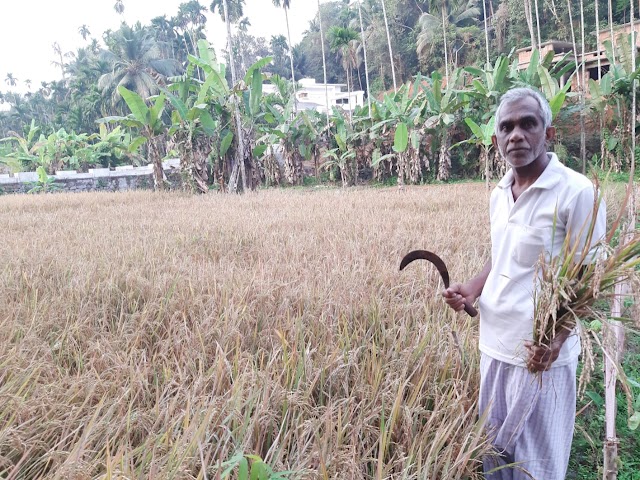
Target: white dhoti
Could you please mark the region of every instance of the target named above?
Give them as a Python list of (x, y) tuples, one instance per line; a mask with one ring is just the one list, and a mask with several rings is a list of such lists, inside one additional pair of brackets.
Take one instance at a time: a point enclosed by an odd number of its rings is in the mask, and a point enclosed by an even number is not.
[[(482, 354), (480, 363), (481, 379), (479, 406), (481, 416), (488, 409), (486, 426), (496, 450), (502, 454), (500, 458), (486, 458), (483, 463), (486, 478), (492, 480), (519, 480), (523, 479), (550, 480), (565, 480), (574, 428), (576, 405), (576, 377), (577, 361), (571, 364), (556, 367), (537, 375), (531, 374), (526, 368), (509, 364)], [(517, 465), (504, 467), (509, 464)]]

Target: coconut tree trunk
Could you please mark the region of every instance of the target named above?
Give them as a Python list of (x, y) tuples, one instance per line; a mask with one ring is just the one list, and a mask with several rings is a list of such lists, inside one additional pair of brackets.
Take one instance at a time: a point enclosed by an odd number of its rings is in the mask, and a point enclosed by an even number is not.
[(540, 29), (539, 13), (538, 4), (538, 0), (535, 0), (534, 3), (535, 11), (536, 25), (537, 37), (538, 45), (538, 49), (541, 49), (541, 42), (542, 44)]
[[(328, 92), (327, 71), (326, 64), (325, 45), (323, 28), (322, 23), (322, 17), (320, 4), (320, 0), (317, 0), (318, 8), (318, 13), (320, 30), (321, 42), (322, 55), (323, 65), (323, 70), (325, 89), (326, 115), (327, 133), (330, 127), (330, 113)], [(316, 168), (316, 177), (318, 177), (318, 173)]]
[(524, 0), (524, 8), (525, 16), (530, 35), (531, 39), (531, 46), (532, 50), (537, 47), (537, 43), (534, 30), (533, 23), (532, 9), (531, 0)]
[(361, 0), (358, 0), (358, 7), (359, 19), (361, 31), (361, 38), (363, 47), (364, 59), (365, 74), (367, 95), (367, 100), (368, 106), (369, 116), (371, 119), (371, 109), (370, 90), (370, 86), (368, 70), (367, 52), (365, 36), (363, 22), (362, 17), (361, 4)]
[(448, 50), (446, 36), (446, 26), (445, 11), (445, 7), (444, 2), (441, 7), (442, 24), (443, 30), (444, 55), (445, 61), (445, 71), (447, 82), (449, 81), (449, 71), (448, 54)]
[(610, 31), (610, 35), (612, 50), (613, 58), (611, 59), (613, 64), (615, 63), (616, 55), (616, 50), (614, 38), (613, 19), (613, 8), (612, 4), (613, 4), (612, 0), (608, 0), (608, 22)]
[(486, 5), (486, 4), (485, 0), (482, 0), (483, 11), (484, 21), (485, 46), (486, 60), (486, 68), (488, 68), (490, 63), (489, 45), (488, 24)]
[[(598, 77), (598, 82), (600, 82), (602, 77), (601, 72), (601, 63), (600, 46), (599, 27), (600, 23), (599, 14), (599, 4), (598, 0), (594, 0), (595, 12), (596, 34), (596, 42)], [(601, 152), (600, 158), (601, 166), (603, 166), (605, 156), (605, 152), (604, 133), (603, 134), (604, 126), (603, 115), (597, 113), (599, 121), (599, 132)]]
[(293, 58), (293, 46), (291, 42), (290, 30), (288, 18), (288, 9), (285, 5), (284, 9), (287, 29), (287, 35), (289, 47), (289, 52), (291, 72), (292, 83), (293, 87), (294, 105), (294, 112), (297, 113), (297, 105), (296, 84), (294, 67)]
[(576, 66), (575, 72), (577, 84), (579, 91), (580, 91), (582, 83), (582, 79), (580, 77), (578, 70), (579, 66), (576, 40), (571, 9), (571, 0), (567, 0), (567, 4), (569, 20), (572, 42), (574, 55), (574, 59)]
[[(243, 191), (247, 192), (247, 182), (244, 161), (244, 142), (241, 118), (237, 97), (233, 94), (234, 112), (238, 145), (235, 162), (229, 182), (229, 193), (237, 193), (238, 189), (237, 181), (238, 169), (242, 180)], [(235, 62), (233, 54), (233, 43), (231, 31), (231, 24), (228, 12), (228, 0), (223, 0), (223, 4), (227, 33), (228, 48), (232, 82), (234, 87), (236, 84), (236, 79)]]
[(390, 57), (391, 68), (394, 88), (394, 92), (397, 92), (397, 86), (395, 72), (394, 62), (390, 34), (388, 23), (387, 15), (386, 11), (385, 0), (381, 0), (385, 25), (387, 39)]
[[(348, 94), (348, 111), (350, 125), (352, 122), (351, 99), (351, 90), (349, 66), (348, 61), (349, 63), (349, 52), (345, 51), (344, 53), (346, 61), (345, 66), (345, 70), (347, 86)], [(349, 48), (348, 46), (345, 46), (345, 50)]]

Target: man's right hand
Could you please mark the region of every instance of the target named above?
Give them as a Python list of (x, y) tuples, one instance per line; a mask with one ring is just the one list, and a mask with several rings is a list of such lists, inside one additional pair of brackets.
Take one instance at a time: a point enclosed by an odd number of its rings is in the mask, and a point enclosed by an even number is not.
[(442, 292), (442, 296), (444, 297), (445, 301), (451, 308), (457, 312), (462, 311), (465, 305), (465, 299), (469, 305), (472, 305), (476, 298), (467, 284), (454, 283), (448, 288)]

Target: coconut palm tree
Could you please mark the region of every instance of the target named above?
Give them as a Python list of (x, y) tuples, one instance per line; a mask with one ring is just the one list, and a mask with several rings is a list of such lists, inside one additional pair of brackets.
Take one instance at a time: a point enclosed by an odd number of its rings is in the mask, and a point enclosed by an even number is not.
[(442, 39), (444, 43), (444, 52), (445, 74), (449, 78), (449, 68), (447, 40), (447, 27), (451, 25), (457, 28), (468, 22), (475, 20), (481, 13), (474, 0), (430, 0), (428, 4), (428, 12), (423, 13), (418, 20), (420, 31), (417, 38), (417, 45), (416, 50), (419, 57), (423, 58), (433, 53), (433, 49), (438, 39), (435, 37), (440, 26), (442, 29)]
[(83, 24), (83, 25), (79, 27), (78, 32), (82, 37), (84, 41), (85, 40), (86, 42), (87, 37), (91, 34), (86, 24)]
[(118, 87), (123, 86), (135, 92), (143, 98), (147, 98), (159, 91), (158, 85), (163, 83), (166, 77), (176, 75), (181, 71), (179, 63), (172, 59), (163, 59), (162, 52), (160, 46), (151, 33), (145, 28), (136, 27), (135, 29), (123, 24), (121, 28), (108, 40), (109, 50), (103, 52), (102, 58), (110, 67), (111, 71), (101, 76), (97, 85), (104, 95), (111, 95), (113, 105), (119, 104), (121, 98)]
[(59, 60), (60, 61), (56, 60), (51, 63), (61, 69), (63, 81), (65, 78), (65, 63), (64, 63), (62, 50), (58, 42), (54, 42), (52, 46), (54, 52)]
[(165, 57), (172, 58), (177, 60), (175, 48), (175, 43), (178, 37), (176, 33), (173, 19), (167, 19), (166, 15), (165, 15), (152, 18), (150, 27), (154, 34), (155, 39), (156, 39), (165, 51)]
[(12, 73), (8, 73), (6, 79), (5, 78), (5, 83), (10, 86), (15, 87), (17, 84), (17, 80)]
[[(244, 10), (245, 0), (227, 0), (227, 9), (229, 14), (230, 22), (234, 23), (240, 20), (244, 15)], [(220, 15), (223, 22), (226, 22), (226, 18), (224, 12), (224, 0), (212, 0), (210, 7), (211, 12), (214, 13), (218, 11)]]
[(95, 55), (97, 55), (100, 51), (101, 49), (97, 39), (93, 38), (90, 43), (89, 46), (90, 51)]
[(196, 37), (202, 30), (206, 23), (207, 19), (205, 14), (206, 8), (199, 3), (198, 0), (192, 0), (187, 2), (180, 4), (178, 13), (176, 18), (176, 22), (185, 32), (189, 36), (193, 54), (197, 53), (196, 45), (198, 40)]
[(349, 101), (349, 117), (351, 120), (351, 92), (353, 83), (351, 79), (351, 71), (357, 64), (357, 44), (360, 39), (358, 32), (348, 27), (342, 27), (334, 26), (329, 31), (329, 38), (332, 51), (339, 52), (342, 60), (342, 64), (345, 71)]
[(290, 29), (288, 17), (288, 9), (290, 8), (291, 0), (272, 0), (273, 4), (277, 7), (282, 7), (285, 13), (285, 17), (287, 29), (287, 36), (289, 47), (289, 52), (291, 72), (291, 77), (293, 85), (294, 103), (294, 113), (297, 112), (297, 105), (296, 84), (294, 67), (293, 60), (293, 46), (291, 42)]

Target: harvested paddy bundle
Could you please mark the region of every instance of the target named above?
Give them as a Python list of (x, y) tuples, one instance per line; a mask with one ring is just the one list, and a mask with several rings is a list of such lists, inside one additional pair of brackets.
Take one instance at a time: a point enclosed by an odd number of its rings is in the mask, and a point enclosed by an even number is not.
[[(580, 381), (581, 387), (585, 385), (594, 367), (592, 338), (585, 329), (579, 327), (581, 318), (605, 321), (610, 317), (610, 301), (618, 294), (615, 287), (621, 284), (638, 285), (640, 260), (640, 233), (636, 230), (619, 228), (631, 191), (630, 189), (617, 217), (603, 239), (593, 239), (594, 227), (602, 199), (596, 195), (591, 217), (578, 236), (566, 235), (559, 254), (555, 256), (542, 255), (536, 267), (538, 286), (534, 294), (533, 342), (537, 345), (549, 346), (559, 334), (577, 329), (582, 339), (584, 364)], [(629, 326), (633, 319), (627, 318), (614, 318)], [(633, 295), (638, 290), (634, 288), (626, 295)]]

